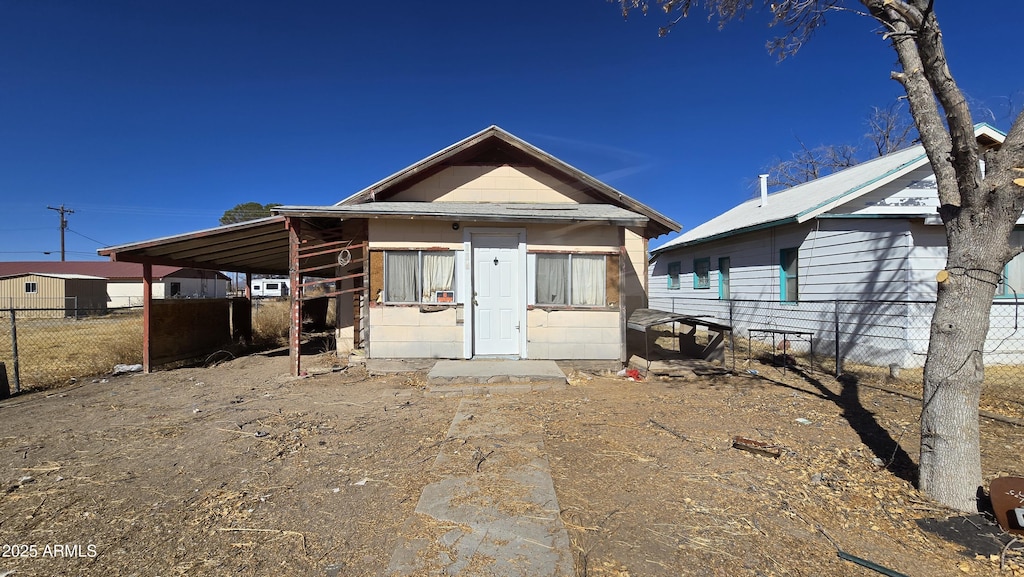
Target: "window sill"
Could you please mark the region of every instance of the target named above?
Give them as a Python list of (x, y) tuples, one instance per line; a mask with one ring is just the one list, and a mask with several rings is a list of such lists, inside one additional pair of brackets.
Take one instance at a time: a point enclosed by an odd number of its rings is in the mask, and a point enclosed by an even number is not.
[(597, 306), (565, 305), (536, 305), (528, 305), (527, 310), (561, 311), (617, 311), (619, 307)]

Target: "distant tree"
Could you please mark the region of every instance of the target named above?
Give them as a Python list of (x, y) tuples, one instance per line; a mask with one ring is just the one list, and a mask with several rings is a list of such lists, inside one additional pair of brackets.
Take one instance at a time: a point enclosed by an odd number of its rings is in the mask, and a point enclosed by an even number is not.
[(858, 163), (856, 147), (849, 145), (824, 145), (809, 149), (803, 142), (798, 139), (800, 147), (798, 151), (793, 152), (790, 158), (785, 160), (777, 159), (771, 166), (766, 169), (768, 176), (768, 186), (775, 188), (787, 188), (817, 179), (821, 177), (854, 165)]
[[(859, 152), (863, 147), (846, 144), (831, 144), (810, 148), (797, 138), (800, 148), (787, 159), (776, 159), (765, 171), (768, 175), (768, 186), (775, 188), (787, 188), (813, 180), (852, 166), (868, 158)], [(870, 147), (868, 154), (872, 157), (885, 155), (908, 146), (914, 142), (917, 136), (913, 120), (901, 102), (897, 102), (887, 107), (873, 107), (872, 113), (867, 120), (868, 131), (863, 138)]]
[(272, 203), (264, 205), (256, 202), (248, 202), (239, 204), (225, 212), (219, 220), (221, 225), (233, 224), (261, 218), (271, 216), (271, 209), (282, 205), (279, 203)]
[[(982, 480), (978, 407), (984, 375), (983, 353), (990, 322), (991, 306), (1006, 263), (1024, 251), (1024, 247), (1011, 245), (1011, 234), (1024, 209), (1024, 111), (1017, 114), (1000, 148), (983, 151), (977, 141), (968, 101), (951, 72), (933, 0), (609, 0), (618, 3), (625, 15), (635, 8), (646, 12), (650, 5), (660, 6), (671, 18), (659, 31), (664, 35), (692, 10), (705, 10), (721, 24), (753, 13), (769, 14), (772, 24), (785, 28), (783, 34), (768, 43), (769, 50), (783, 57), (793, 53), (837, 11), (855, 12), (872, 18), (884, 28), (881, 38), (889, 42), (898, 57), (899, 68), (889, 74), (904, 89), (915, 124), (936, 179), (939, 201), (938, 214), (945, 228), (947, 247), (945, 274), (940, 274), (924, 372), (920, 436), (919, 488), (940, 503), (961, 511), (976, 512)], [(992, 73), (1007, 73), (993, 62)]]

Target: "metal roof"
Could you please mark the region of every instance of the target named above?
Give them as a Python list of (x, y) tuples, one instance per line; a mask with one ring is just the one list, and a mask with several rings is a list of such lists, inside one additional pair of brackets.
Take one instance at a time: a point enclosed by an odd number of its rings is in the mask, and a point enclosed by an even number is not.
[(375, 202), (366, 204), (319, 206), (282, 206), (273, 208), (276, 213), (296, 217), (379, 218), (414, 218), (421, 219), (490, 222), (551, 223), (597, 222), (620, 226), (645, 226), (649, 219), (643, 214), (606, 204), (544, 203), (422, 202)]
[(188, 233), (100, 249), (98, 253), (115, 261), (146, 262), (180, 267), (184, 266), (203, 269), (272, 274), (288, 274), (288, 235), (283, 215), (265, 218)]
[[(768, 195), (767, 204), (762, 207), (760, 197), (753, 198), (710, 220), (705, 222), (674, 239), (652, 250), (652, 255), (672, 249), (706, 242), (746, 232), (784, 224), (806, 222), (897, 179), (929, 163), (923, 145), (916, 145), (856, 165), (826, 176)], [(986, 147), (997, 146), (1005, 135), (985, 124), (975, 125), (975, 133), (980, 145)]]
[[(37, 274), (49, 276), (60, 276), (68, 278), (104, 278), (110, 280), (138, 280), (142, 278), (142, 264), (132, 262), (90, 261), (10, 261), (0, 263), (0, 276), (6, 277), (24, 274)], [(180, 266), (154, 266), (152, 273), (154, 278), (161, 278), (172, 275), (186, 269)]]
[(37, 276), (67, 280), (100, 280), (104, 281), (108, 279), (102, 277), (79, 274), (69, 274), (34, 272), (28, 272), (9, 274), (0, 274), (0, 280), (4, 280), (27, 276)]

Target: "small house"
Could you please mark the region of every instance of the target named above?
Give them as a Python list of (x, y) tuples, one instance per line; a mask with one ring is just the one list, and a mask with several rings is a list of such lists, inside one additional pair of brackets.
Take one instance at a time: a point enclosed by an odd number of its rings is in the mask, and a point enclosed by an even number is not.
[(314, 298), (338, 297), (337, 340), (340, 351), (361, 347), (370, 358), (470, 359), (479, 358), (582, 360), (621, 363), (626, 360), (626, 318), (631, 311), (646, 306), (647, 241), (680, 228), (672, 219), (494, 125), (392, 174), (331, 206), (276, 206), (273, 218), (104, 249), (99, 252), (119, 261), (162, 262), (216, 263), (216, 268), (258, 274), (287, 274), (292, 306), (292, 372), (298, 375), (299, 323), (303, 303)]

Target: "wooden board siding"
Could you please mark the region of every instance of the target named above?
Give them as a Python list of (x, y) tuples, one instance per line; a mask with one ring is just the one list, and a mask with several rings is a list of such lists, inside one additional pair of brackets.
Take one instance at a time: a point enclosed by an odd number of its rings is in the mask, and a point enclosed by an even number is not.
[(205, 356), (231, 342), (230, 303), (227, 299), (166, 299), (153, 302), (151, 344), (152, 366)]
[(573, 184), (559, 180), (533, 167), (502, 165), (450, 166), (388, 199), (390, 201), (447, 202), (505, 202), (554, 203), (588, 203), (597, 202), (594, 198), (579, 191)]

